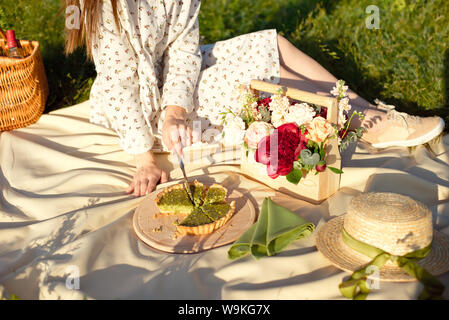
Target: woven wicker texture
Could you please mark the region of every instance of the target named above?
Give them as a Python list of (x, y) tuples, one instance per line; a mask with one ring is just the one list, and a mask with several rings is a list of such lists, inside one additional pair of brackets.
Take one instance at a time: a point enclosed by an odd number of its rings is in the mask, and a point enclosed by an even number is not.
[(381, 249), (394, 255), (404, 255), (410, 252), (426, 247), (432, 240), (432, 215), (429, 209), (422, 204), (408, 197), (397, 194), (389, 193), (367, 193), (353, 198), (347, 212), (344, 224), (345, 229), (353, 238)]
[[(346, 246), (342, 238), (342, 230), (343, 226), (350, 235), (360, 241), (370, 244), (394, 255), (403, 255), (426, 246), (432, 241), (432, 249), (428, 256), (418, 262), (432, 274), (439, 275), (449, 271), (449, 238), (432, 228), (432, 214), (424, 205), (410, 198), (400, 195), (388, 193), (364, 193), (352, 199), (347, 214), (331, 220), (318, 230), (316, 238), (316, 244), (319, 251), (337, 267), (346, 271), (352, 272), (359, 269), (369, 263), (372, 259)], [(416, 279), (408, 275), (393, 262), (388, 262), (380, 271), (379, 275), (373, 274), (372, 278), (378, 278), (385, 281), (416, 281)]]
[(7, 57), (8, 48), (5, 40), (0, 39), (0, 131), (6, 131), (27, 126), (38, 121), (44, 110), (46, 100), (48, 96), (48, 85), (40, 51), (39, 43), (35, 41), (30, 41), (20, 40), (19, 54), (25, 59), (15, 59)]

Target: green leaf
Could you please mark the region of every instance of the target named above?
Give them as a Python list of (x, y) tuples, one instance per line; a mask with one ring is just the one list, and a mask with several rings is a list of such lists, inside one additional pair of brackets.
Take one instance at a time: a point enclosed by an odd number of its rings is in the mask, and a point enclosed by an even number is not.
[(356, 135), (359, 139), (362, 138), (363, 134), (363, 133), (367, 131), (367, 129), (363, 127), (360, 127), (355, 130), (356, 134)]
[(271, 120), (271, 114), (269, 110), (266, 106), (262, 105), (260, 105), (259, 108), (259, 112), (261, 116), (261, 121), (268, 122), (272, 121)]
[(328, 168), (333, 172), (337, 174), (342, 174), (343, 172), (342, 170), (334, 167), (328, 166), (326, 167)]
[(313, 142), (313, 141), (309, 139), (306, 146), (308, 147), (306, 148), (313, 148), (315, 144), (315, 142)]
[(320, 155), (320, 160), (324, 160), (325, 155), (325, 151), (324, 148), (321, 148), (319, 153)]
[(249, 152), (249, 147), (246, 142), (245, 140), (243, 143), (243, 147), (244, 146), (246, 153), (246, 158), (248, 158)]
[(302, 170), (300, 169), (296, 169), (294, 168), (286, 177), (287, 180), (292, 183), (296, 185), (298, 184), (302, 177)]

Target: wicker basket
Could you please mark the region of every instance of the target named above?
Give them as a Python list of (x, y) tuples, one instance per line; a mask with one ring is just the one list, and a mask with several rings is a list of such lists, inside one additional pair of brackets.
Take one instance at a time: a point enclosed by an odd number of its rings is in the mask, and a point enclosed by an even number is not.
[(40, 50), (39, 43), (35, 41), (30, 41), (20, 40), (19, 54), (23, 56), (23, 59), (15, 59), (5, 56), (8, 51), (7, 42), (0, 38), (0, 131), (7, 131), (27, 126), (38, 121), (44, 110), (47, 97), (48, 97), (48, 85)]
[[(270, 178), (267, 174), (266, 165), (258, 163), (254, 160), (254, 155), (251, 151), (247, 157), (247, 151), (245, 147), (241, 148), (241, 170), (244, 174), (265, 184), (272, 188), (313, 203), (318, 203), (326, 199), (337, 191), (340, 185), (340, 175), (332, 172), (329, 169), (316, 175), (311, 172), (302, 178), (298, 185), (293, 184), (286, 180), (285, 176), (280, 176), (275, 179)], [(327, 120), (336, 124), (338, 120), (338, 102), (336, 98), (326, 97), (291, 88), (285, 88), (287, 97), (300, 101), (328, 108), (327, 115)], [(327, 165), (341, 169), (341, 157), (339, 152), (337, 139), (331, 139), (326, 150), (326, 159)], [(257, 92), (266, 92), (275, 94), (282, 86), (256, 80), (251, 81), (251, 89)]]

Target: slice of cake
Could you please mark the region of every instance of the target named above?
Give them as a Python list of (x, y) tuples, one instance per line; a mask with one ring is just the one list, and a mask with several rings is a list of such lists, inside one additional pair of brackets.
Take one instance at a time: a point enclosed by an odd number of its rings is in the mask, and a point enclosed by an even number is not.
[(195, 206), (200, 207), (203, 203), (206, 192), (207, 189), (206, 186), (196, 180), (191, 183), (191, 191), (194, 199)]
[[(233, 215), (235, 211), (235, 201), (233, 201), (229, 204), (219, 204), (219, 209), (213, 207), (217, 205), (208, 205), (208, 207), (195, 208), (190, 215), (186, 218), (177, 226), (177, 230), (179, 234), (201, 235), (205, 235), (209, 234), (225, 225)], [(209, 214), (212, 212), (217, 219), (213, 220)]]
[(227, 194), (227, 189), (222, 186), (217, 184), (212, 184), (208, 189), (205, 196), (204, 200), (204, 204), (220, 203), (224, 202)]
[(230, 211), (231, 207), (231, 205), (227, 203), (217, 203), (213, 204), (204, 204), (202, 207), (203, 212), (213, 221), (216, 221), (220, 219), (225, 216)]
[(189, 227), (193, 227), (206, 224), (212, 223), (213, 221), (210, 217), (203, 212), (202, 208), (196, 207), (192, 210), (192, 212), (178, 225), (180, 226)]
[(194, 207), (183, 185), (179, 184), (167, 188), (157, 195), (155, 202), (161, 213), (168, 214), (190, 214)]

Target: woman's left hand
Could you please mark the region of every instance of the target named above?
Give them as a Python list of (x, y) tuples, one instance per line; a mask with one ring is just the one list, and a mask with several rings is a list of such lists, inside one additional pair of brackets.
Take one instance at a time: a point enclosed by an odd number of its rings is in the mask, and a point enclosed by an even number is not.
[(167, 106), (162, 131), (162, 139), (164, 143), (170, 151), (175, 152), (182, 156), (182, 148), (188, 146), (192, 145), (192, 129), (186, 125), (186, 113), (185, 109), (178, 106)]

